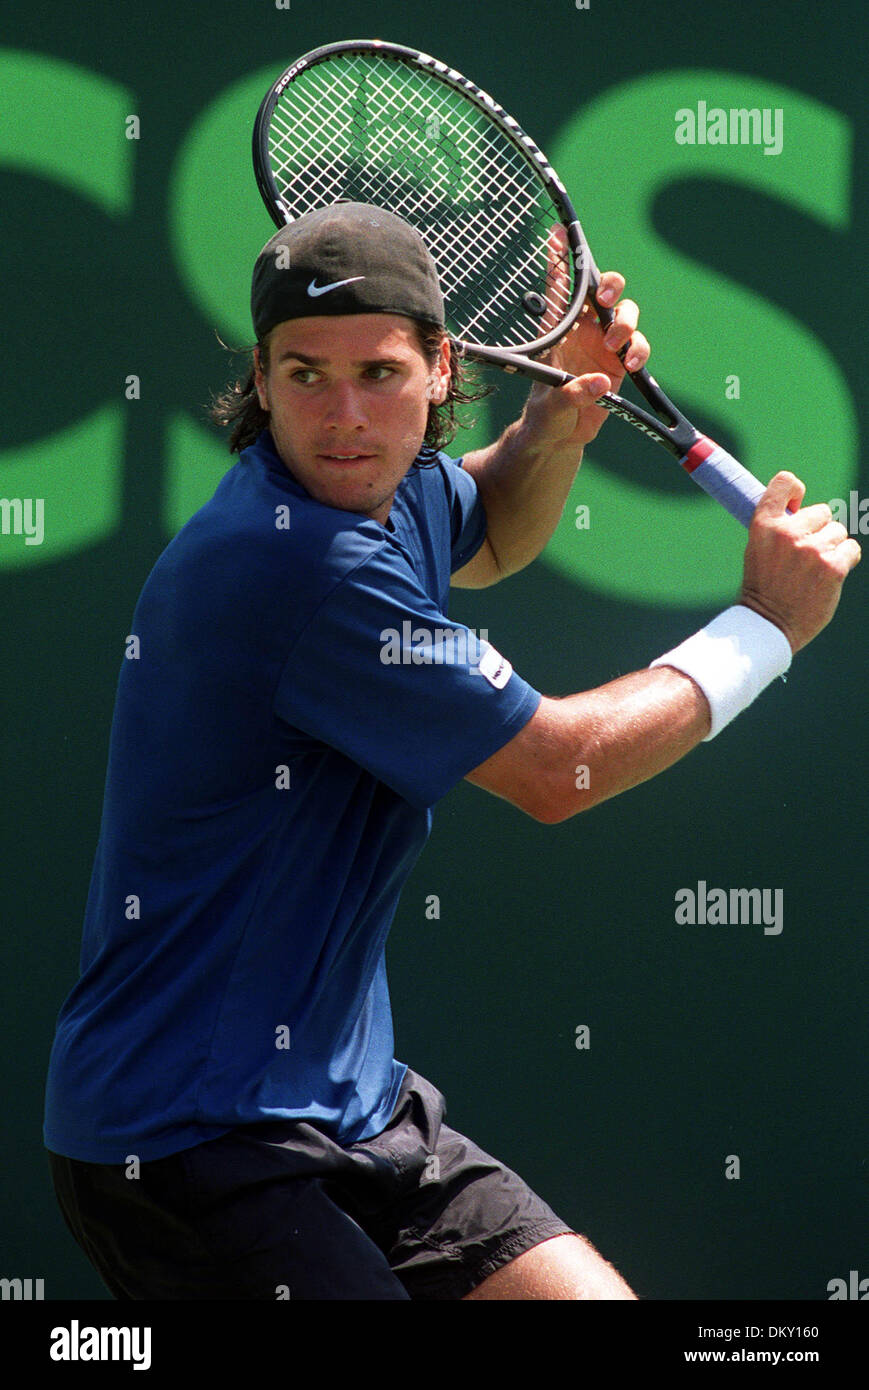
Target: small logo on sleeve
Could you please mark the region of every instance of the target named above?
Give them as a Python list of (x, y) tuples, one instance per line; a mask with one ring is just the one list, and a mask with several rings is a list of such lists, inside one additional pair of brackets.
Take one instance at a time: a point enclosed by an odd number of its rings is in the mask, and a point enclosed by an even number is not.
[(488, 646), (479, 661), (478, 669), (481, 675), (496, 689), (504, 689), (514, 670), (509, 662), (492, 646)]

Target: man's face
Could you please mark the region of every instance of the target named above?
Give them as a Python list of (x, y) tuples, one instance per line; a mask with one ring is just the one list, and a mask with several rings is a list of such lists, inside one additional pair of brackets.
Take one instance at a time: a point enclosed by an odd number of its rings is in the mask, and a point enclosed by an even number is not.
[(385, 522), (397, 487), (418, 454), (425, 432), (430, 401), (443, 402), (449, 385), (449, 345), (445, 338), (439, 361), (433, 369), (422, 354), (413, 321), (399, 315), (363, 314), (292, 319), (276, 326), (269, 338), (269, 372), (263, 373), (258, 350), (255, 355), (257, 391), (262, 408), (270, 412), (270, 429), (278, 454), (293, 476), (318, 502)]

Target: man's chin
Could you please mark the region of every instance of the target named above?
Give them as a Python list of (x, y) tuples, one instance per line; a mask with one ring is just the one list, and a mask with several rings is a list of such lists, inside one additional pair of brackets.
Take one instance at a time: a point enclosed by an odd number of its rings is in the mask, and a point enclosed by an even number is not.
[[(348, 458), (317, 453), (306, 456), (302, 463), (289, 448), (276, 441), (277, 450), (292, 477), (314, 501), (329, 507), (385, 521), (398, 485), (388, 486), (395, 478), (395, 465), (381, 454), (364, 455)], [(414, 462), (415, 453), (401, 475), (402, 479)]]
[(314, 500), (326, 506), (364, 516), (373, 516), (384, 508), (388, 511), (394, 492), (383, 494), (378, 489), (366, 487), (360, 480), (354, 484), (348, 479), (345, 486), (319, 482), (313, 491), (311, 487), (307, 488)]

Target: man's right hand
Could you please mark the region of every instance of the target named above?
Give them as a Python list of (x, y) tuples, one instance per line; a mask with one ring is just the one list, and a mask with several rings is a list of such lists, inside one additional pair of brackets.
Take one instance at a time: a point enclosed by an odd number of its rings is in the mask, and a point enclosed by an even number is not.
[(834, 521), (828, 504), (818, 504), (788, 513), (789, 504), (799, 508), (805, 493), (805, 485), (789, 471), (776, 474), (760, 499), (751, 523), (745, 557), (741, 602), (775, 624), (786, 634), (794, 654), (810, 642), (830, 621), (838, 604), (844, 579), (861, 559), (861, 548), (840, 522)]

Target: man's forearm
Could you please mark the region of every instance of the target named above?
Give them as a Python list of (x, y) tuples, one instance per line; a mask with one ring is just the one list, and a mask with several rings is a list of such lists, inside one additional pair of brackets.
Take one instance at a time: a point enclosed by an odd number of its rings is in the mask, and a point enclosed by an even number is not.
[(549, 541), (558, 523), (582, 458), (582, 449), (572, 445), (556, 448), (541, 443), (539, 436), (523, 418), (508, 428), (495, 444), (465, 456), (464, 467), (476, 482), (487, 515), (487, 536), (503, 576), (515, 573), (533, 561)]
[(547, 353), (549, 364), (568, 373), (573, 380), (561, 387), (533, 386), (520, 419), (493, 445), (464, 457), (465, 468), (475, 479), (488, 517), (487, 541), (501, 577), (515, 572), (530, 563), (546, 545), (556, 529), (582, 457), (583, 448), (594, 439), (607, 418), (607, 411), (596, 403), (605, 392), (618, 391), (627, 365), (632, 371), (646, 364), (650, 345), (637, 329), (638, 307), (632, 300), (619, 300), (626, 282), (616, 271), (603, 272), (596, 294), (599, 303), (613, 308), (613, 320), (605, 332), (589, 305), (566, 336)]
[(467, 776), (468, 780), (506, 799), (544, 823), (557, 823), (612, 797), (660, 773), (691, 751), (710, 731), (710, 707), (695, 681), (676, 669), (663, 667), (632, 673), (598, 688), (559, 699), (545, 697), (532, 719), (508, 744)]
[(566, 818), (645, 782), (673, 765), (700, 743), (710, 729), (710, 707), (696, 684), (682, 673), (668, 667), (632, 673), (597, 689), (550, 703), (548, 712), (559, 732), (561, 749), (571, 753), (552, 768), (553, 811), (559, 819)]

